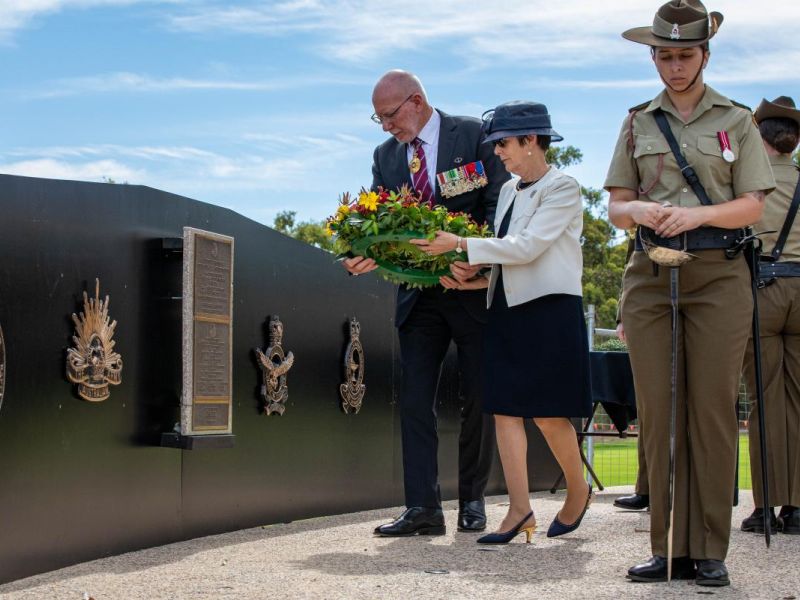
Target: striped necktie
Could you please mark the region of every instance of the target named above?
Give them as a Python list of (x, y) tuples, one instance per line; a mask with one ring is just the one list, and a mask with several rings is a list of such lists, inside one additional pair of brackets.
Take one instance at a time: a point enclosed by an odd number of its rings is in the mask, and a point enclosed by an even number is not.
[(412, 143), (414, 154), (420, 161), (420, 167), (416, 173), (412, 173), (412, 180), (414, 189), (420, 196), (422, 201), (432, 205), (435, 200), (435, 196), (431, 187), (425, 153), (423, 147), (423, 142), (419, 138), (415, 138)]

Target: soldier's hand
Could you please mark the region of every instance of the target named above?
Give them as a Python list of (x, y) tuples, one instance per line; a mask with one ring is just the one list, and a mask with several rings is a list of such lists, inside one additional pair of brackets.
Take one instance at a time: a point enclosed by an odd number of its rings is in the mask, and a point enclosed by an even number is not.
[(663, 207), (664, 218), (655, 230), (657, 235), (670, 238), (705, 224), (705, 207), (695, 207), (691, 208), (683, 207)]
[(359, 275), (370, 272), (378, 267), (377, 263), (371, 258), (367, 258), (359, 256), (348, 258), (342, 261), (342, 265), (347, 271), (353, 275)]
[(665, 217), (665, 208), (656, 202), (641, 201), (637, 200), (629, 202), (629, 213), (632, 219), (638, 224), (656, 230)]
[(621, 342), (626, 343), (626, 337), (624, 327), (621, 321), (617, 325), (616, 330), (616, 334), (618, 338)]

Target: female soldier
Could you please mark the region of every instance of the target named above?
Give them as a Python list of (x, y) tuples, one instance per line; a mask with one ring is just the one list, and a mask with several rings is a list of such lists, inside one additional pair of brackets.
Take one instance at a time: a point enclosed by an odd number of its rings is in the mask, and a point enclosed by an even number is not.
[[(741, 253), (729, 260), (725, 252), (741, 234), (736, 230), (759, 221), (765, 194), (775, 186), (767, 158), (749, 111), (740, 107), (703, 83), (703, 71), (710, 57), (708, 44), (724, 18), (717, 12), (709, 13), (699, 0), (672, 0), (657, 10), (652, 27), (640, 27), (623, 32), (625, 39), (650, 46), (652, 59), (665, 88), (655, 99), (632, 109), (622, 128), (604, 187), (610, 192), (609, 219), (618, 228), (638, 227), (637, 238), (648, 237), (658, 245), (678, 244), (699, 258), (680, 267), (678, 348), (677, 407), (673, 513), (672, 518), (673, 578), (695, 578), (699, 585), (729, 585), (725, 560), (730, 535), (738, 427), (734, 406), (752, 315), (752, 300), (748, 268)], [(652, 559), (628, 569), (628, 577), (635, 581), (666, 581), (670, 516), (668, 506), (672, 350), (671, 335), (670, 269), (653, 266), (639, 243), (623, 279), (622, 319), (628, 340), (649, 474)], [(693, 168), (707, 195), (686, 180), (664, 134), (671, 133), (680, 152)], [(657, 118), (666, 120), (663, 134)]]
[[(792, 201), (800, 202), (800, 174), (791, 156), (800, 141), (800, 114), (791, 98), (781, 97), (771, 102), (763, 100), (756, 111), (755, 116), (777, 183), (776, 190), (768, 197), (762, 219), (757, 226), (758, 231), (770, 232), (761, 235), (764, 245), (760, 271), (767, 285), (759, 290), (760, 336), (769, 481), (769, 497), (772, 504), (782, 506), (779, 517), (782, 531), (788, 534), (800, 534), (800, 390), (800, 265), (800, 220), (791, 214)], [(760, 480), (761, 463), (757, 407), (752, 404), (749, 423), (751, 465), (754, 482)], [(763, 532), (763, 494), (758, 484), (753, 487), (756, 511), (741, 524), (742, 531)], [(752, 351), (749, 347), (745, 364), (748, 392), (755, 389)], [(776, 529), (779, 524), (773, 513), (771, 520)], [(787, 226), (785, 238), (782, 233)]]

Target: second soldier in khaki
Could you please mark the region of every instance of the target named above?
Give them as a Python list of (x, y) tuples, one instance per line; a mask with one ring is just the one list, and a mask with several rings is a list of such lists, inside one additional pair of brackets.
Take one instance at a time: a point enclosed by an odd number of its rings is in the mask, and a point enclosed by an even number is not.
[[(672, 576), (679, 579), (696, 579), (697, 584), (710, 587), (730, 584), (725, 562), (730, 536), (738, 428), (735, 406), (740, 371), (752, 319), (752, 301), (749, 270), (741, 253), (731, 260), (725, 254), (742, 234), (739, 229), (757, 222), (762, 214), (765, 193), (775, 186), (768, 160), (750, 113), (703, 83), (703, 71), (710, 57), (708, 45), (722, 21), (722, 14), (708, 11), (698, 0), (672, 0), (659, 8), (651, 27), (634, 28), (622, 34), (626, 39), (650, 46), (653, 61), (666, 88), (653, 100), (636, 107), (625, 119), (605, 184), (610, 193), (609, 216), (614, 226), (648, 228), (651, 239), (665, 243), (679, 237), (682, 247), (699, 258), (680, 267), (676, 449)], [(671, 316), (669, 268), (656, 268), (639, 246), (626, 269), (623, 282), (622, 319), (628, 341), (644, 443), (650, 492), (652, 558), (629, 569), (629, 579), (646, 582), (667, 580), (669, 448), (671, 404)], [(711, 202), (705, 206), (686, 181), (654, 116), (661, 109), (682, 153), (694, 169)]]
[[(778, 518), (771, 514), (772, 527), (788, 534), (800, 534), (800, 219), (787, 217), (795, 195), (800, 193), (800, 171), (791, 157), (799, 142), (800, 114), (791, 98), (782, 96), (771, 102), (764, 100), (755, 113), (777, 184), (775, 191), (768, 196), (762, 219), (755, 228), (762, 233), (763, 246), (760, 269), (763, 278), (759, 296), (760, 338), (770, 503), (781, 508)], [(759, 484), (761, 480), (761, 461), (757, 406), (752, 403), (749, 422), (750, 452), (754, 498), (756, 509), (741, 525), (742, 531), (763, 532), (764, 497)], [(748, 394), (754, 402), (755, 379), (752, 347), (749, 345), (745, 366)], [(784, 225), (788, 227), (786, 237), (782, 236)]]

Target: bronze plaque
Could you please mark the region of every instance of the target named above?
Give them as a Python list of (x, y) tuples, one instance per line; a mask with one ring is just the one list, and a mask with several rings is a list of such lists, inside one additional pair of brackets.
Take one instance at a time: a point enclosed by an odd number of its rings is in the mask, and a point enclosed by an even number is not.
[(180, 434), (189, 435), (232, 433), (232, 326), (234, 241), (232, 237), (186, 227), (184, 231), (183, 308), (183, 386)]
[(232, 267), (232, 244), (197, 235), (195, 239), (195, 255), (194, 308), (195, 315), (219, 316), (229, 320), (230, 314)]
[(217, 432), (228, 429), (229, 409), (229, 404), (225, 403), (196, 403), (193, 412), (193, 429), (197, 431), (212, 431)]
[(5, 348), (2, 328), (0, 325), (0, 409), (2, 405), (5, 387), (6, 367)]
[(194, 331), (194, 398), (225, 397), (230, 396), (230, 344), (229, 325), (221, 323), (209, 322), (196, 320)]

